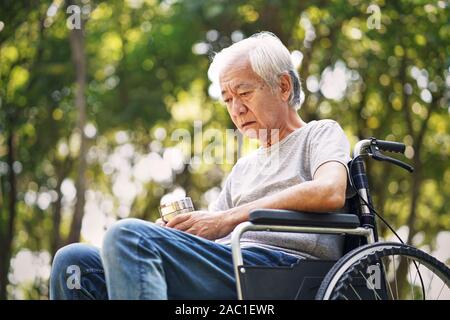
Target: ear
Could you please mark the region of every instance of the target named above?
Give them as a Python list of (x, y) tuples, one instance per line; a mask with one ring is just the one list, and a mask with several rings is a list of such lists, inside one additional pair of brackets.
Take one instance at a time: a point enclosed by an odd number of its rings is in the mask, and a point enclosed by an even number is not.
[(291, 76), (287, 73), (284, 74), (282, 74), (279, 79), (280, 81), (279, 83), (280, 87), (280, 91), (281, 97), (283, 101), (288, 102), (290, 96), (292, 91), (292, 86), (293, 86)]

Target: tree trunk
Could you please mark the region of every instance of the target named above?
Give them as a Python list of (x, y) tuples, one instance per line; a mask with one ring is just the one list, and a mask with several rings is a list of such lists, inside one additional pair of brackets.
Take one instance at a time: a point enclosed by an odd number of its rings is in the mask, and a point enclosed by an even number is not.
[(13, 129), (10, 127), (7, 140), (8, 153), (7, 157), (8, 169), (8, 184), (9, 182), (8, 209), (9, 213), (7, 223), (7, 228), (2, 243), (0, 262), (0, 300), (7, 300), (7, 293), (8, 275), (10, 267), (10, 261), (12, 253), (12, 245), (14, 233), (14, 229), (16, 214), (17, 193), (16, 186), (16, 176), (13, 167), (15, 159), (15, 149)]
[[(414, 143), (413, 144), (414, 151), (413, 164), (415, 170), (412, 175), (412, 181), (410, 203), (409, 214), (407, 222), (408, 231), (408, 235), (405, 243), (410, 244), (417, 231), (415, 227), (417, 212), (416, 208), (420, 195), (421, 184), (423, 180), (422, 171), (421, 153), (424, 139), (428, 126), (429, 119), (435, 110), (437, 109), (440, 97), (434, 96), (426, 117), (422, 122), (420, 130), (416, 132), (413, 127), (412, 120), (412, 116), (409, 109), (408, 100), (407, 96), (403, 93), (403, 109), (405, 116), (409, 133), (413, 138)], [(401, 295), (407, 294), (407, 286), (408, 266), (406, 260), (402, 260), (398, 267), (398, 272), (399, 284)], [(403, 58), (400, 73), (400, 77), (402, 80), (402, 84), (406, 83), (405, 78), (406, 62)]]
[(70, 38), (71, 51), (76, 73), (76, 83), (75, 104), (78, 111), (78, 118), (76, 130), (80, 136), (81, 140), (78, 163), (78, 174), (76, 182), (76, 189), (77, 199), (68, 239), (68, 243), (78, 242), (80, 239), (80, 235), (85, 203), (86, 179), (86, 173), (87, 165), (86, 158), (87, 140), (84, 133), (84, 128), (86, 121), (86, 99), (85, 95), (86, 79), (86, 60), (84, 44), (83, 23), (81, 23), (81, 29), (74, 29), (71, 31)]
[(58, 198), (54, 205), (53, 210), (53, 215), (52, 219), (53, 225), (51, 241), (51, 256), (54, 257), (56, 252), (59, 248), (61, 244), (60, 228), (61, 220), (62, 198), (61, 186), (64, 176), (58, 175), (58, 180), (56, 189), (57, 195), (58, 193)]

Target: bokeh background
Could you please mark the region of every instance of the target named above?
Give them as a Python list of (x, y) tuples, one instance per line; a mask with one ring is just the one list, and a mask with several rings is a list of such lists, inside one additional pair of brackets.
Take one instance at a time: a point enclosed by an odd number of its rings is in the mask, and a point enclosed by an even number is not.
[[(274, 32), (288, 47), (302, 79), (304, 104), (299, 112), (304, 121), (332, 118), (341, 124), (352, 144), (369, 136), (406, 143), (405, 160), (416, 168), (413, 174), (384, 163), (367, 163), (375, 206), (407, 242), (412, 243), (448, 263), (450, 256), (450, 123), (449, 119), (450, 55), (449, 2), (445, 1), (398, 0), (268, 1), (181, 0), (39, 1), (2, 0), (0, 10), (0, 299), (47, 299), (50, 268), (53, 255), (63, 245), (78, 241), (100, 246), (105, 229), (116, 220), (128, 217), (156, 220), (161, 197), (189, 195), (198, 209), (207, 207), (217, 196), (231, 164), (207, 163), (198, 156), (189, 164), (192, 154), (184, 152), (172, 135), (177, 128), (194, 132), (194, 121), (202, 121), (203, 130), (233, 128), (225, 108), (218, 99), (217, 87), (208, 80), (207, 70), (212, 54), (236, 41), (262, 30)], [(67, 8), (76, 4), (80, 10), (81, 29), (70, 29), (76, 22), (76, 11)], [(383, 238), (392, 240), (392, 234), (380, 223)], [(207, 136), (199, 144), (212, 143)], [(243, 152), (256, 147), (249, 143)]]

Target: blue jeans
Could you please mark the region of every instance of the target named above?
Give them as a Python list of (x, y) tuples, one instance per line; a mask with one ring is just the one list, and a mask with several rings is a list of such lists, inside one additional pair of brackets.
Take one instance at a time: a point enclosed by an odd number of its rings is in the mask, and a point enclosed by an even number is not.
[[(50, 299), (57, 299), (233, 299), (237, 298), (233, 265), (232, 260), (231, 247), (213, 242), (190, 234), (137, 219), (124, 219), (114, 224), (107, 232), (104, 239), (102, 250), (85, 244), (72, 244), (62, 248), (56, 254), (53, 262), (50, 280)], [(245, 265), (288, 266), (298, 261), (297, 257), (279, 251), (255, 248), (243, 248), (243, 257)]]

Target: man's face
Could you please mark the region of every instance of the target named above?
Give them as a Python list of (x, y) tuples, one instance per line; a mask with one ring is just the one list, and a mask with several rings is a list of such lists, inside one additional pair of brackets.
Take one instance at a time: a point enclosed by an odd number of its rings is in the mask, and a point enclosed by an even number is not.
[(278, 90), (272, 90), (252, 69), (248, 60), (242, 59), (225, 68), (220, 75), (220, 83), (223, 99), (227, 106), (227, 109), (233, 122), (241, 133), (251, 138), (260, 138), (260, 133), (264, 135), (264, 131), (259, 132), (262, 129), (279, 129), (287, 117), (286, 102), (282, 100)]

